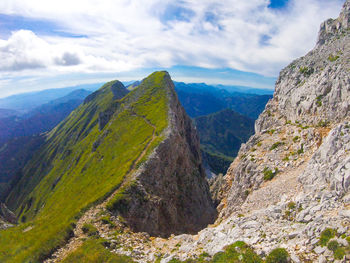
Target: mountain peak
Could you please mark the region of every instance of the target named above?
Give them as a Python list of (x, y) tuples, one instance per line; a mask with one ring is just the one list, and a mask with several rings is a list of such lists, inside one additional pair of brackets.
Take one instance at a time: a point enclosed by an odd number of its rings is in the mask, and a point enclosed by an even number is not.
[(344, 4), (340, 14), (338, 18), (336, 19), (329, 19), (322, 23), (320, 29), (317, 44), (319, 46), (324, 44), (329, 41), (334, 37), (338, 35), (340, 35), (344, 33), (350, 29), (350, 1), (348, 0), (344, 3)]

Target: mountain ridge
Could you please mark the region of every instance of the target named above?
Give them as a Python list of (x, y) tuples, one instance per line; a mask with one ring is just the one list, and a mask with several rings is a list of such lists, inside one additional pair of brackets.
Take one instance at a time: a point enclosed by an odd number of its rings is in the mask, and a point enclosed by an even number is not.
[[(194, 128), (178, 101), (169, 75), (165, 72), (156, 72), (148, 77), (137, 88), (130, 92), (118, 81), (109, 82), (102, 88), (85, 99), (84, 103), (74, 111), (48, 134), (46, 141), (38, 152), (22, 171), (22, 177), (7, 198), (6, 203), (11, 210), (15, 211), (21, 224), (2, 232), (1, 259), (13, 262), (29, 260), (34, 261), (43, 261), (82, 230), (82, 225), (77, 224), (79, 218), (98, 204), (105, 204), (103, 211), (115, 219), (117, 224), (120, 216), (132, 229), (147, 231), (156, 235), (168, 235), (172, 233), (192, 232), (214, 220), (215, 211), (210, 199), (209, 188), (206, 182), (199, 153), (199, 146)], [(163, 157), (180, 159), (165, 166), (156, 151), (160, 151)], [(13, 237), (21, 235), (21, 242), (13, 243)], [(148, 217), (139, 218), (136, 213), (147, 213)], [(150, 182), (151, 177), (158, 178), (155, 184)], [(190, 158), (183, 159), (175, 153), (181, 154)], [(109, 196), (108, 204), (102, 202)], [(159, 224), (155, 217), (165, 223)], [(170, 147), (176, 147), (176, 151), (172, 151)], [(198, 182), (192, 185), (187, 181)], [(129, 206), (128, 211), (124, 209), (125, 205)], [(178, 143), (171, 143), (174, 139)]]

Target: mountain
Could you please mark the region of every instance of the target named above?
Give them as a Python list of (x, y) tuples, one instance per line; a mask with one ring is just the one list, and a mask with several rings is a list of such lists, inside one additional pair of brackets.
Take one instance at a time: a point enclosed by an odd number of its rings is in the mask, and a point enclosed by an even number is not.
[(137, 86), (141, 84), (141, 81), (137, 81), (133, 82), (129, 84), (126, 86), (128, 90), (132, 90), (137, 87)]
[(262, 89), (254, 88), (243, 86), (236, 86), (224, 85), (218, 84), (220, 85), (213, 85), (216, 87), (220, 89), (224, 89), (230, 92), (235, 92), (248, 94), (265, 95), (273, 95), (274, 91), (275, 90), (269, 89)]
[(0, 119), (3, 118), (5, 118), (13, 116), (19, 115), (19, 112), (15, 111), (16, 110), (6, 109), (0, 109)]
[(0, 108), (16, 110), (24, 113), (37, 107), (41, 105), (49, 102), (58, 98), (63, 97), (76, 90), (82, 89), (92, 91), (96, 90), (102, 83), (97, 83), (95, 84), (84, 84), (71, 87), (54, 89), (48, 89), (40, 91), (31, 92), (13, 95), (5, 98), (0, 98)]
[[(0, 247), (0, 262), (23, 262), (60, 261), (83, 243), (82, 249), (96, 244), (97, 253), (101, 252), (101, 244), (107, 244), (120, 230), (119, 226), (127, 226), (134, 231), (146, 232), (151, 235), (165, 237), (171, 234), (193, 233), (213, 222), (215, 214), (200, 157), (199, 140), (191, 121), (178, 101), (173, 84), (167, 72), (155, 72), (145, 79), (137, 88), (130, 92), (118, 81), (109, 82), (100, 89), (87, 97), (82, 104), (48, 134), (44, 143), (22, 170), (20, 179), (7, 197), (6, 204), (16, 215), (21, 224), (1, 232)], [(107, 239), (103, 240), (89, 237), (97, 235)]]
[(44, 141), (44, 135), (34, 135), (30, 136), (26, 136), (12, 139), (5, 143), (0, 149), (0, 202), (4, 199), (9, 191), (16, 183), (20, 174), (20, 170), (31, 158), (33, 154), (41, 145)]
[(194, 122), (200, 137), (201, 148), (203, 157), (210, 167), (215, 173), (221, 173), (225, 174), (228, 167), (237, 153), (242, 143), (245, 143), (254, 132), (254, 120), (228, 109), (226, 109), (209, 115), (194, 118)]
[[(162, 239), (142, 236), (138, 233), (122, 233), (118, 235), (119, 243), (111, 242), (113, 249), (119, 253), (131, 255), (140, 262), (313, 262), (349, 262), (350, 254), (350, 211), (349, 207), (350, 199), (350, 120), (349, 116), (350, 104), (350, 0), (346, 0), (339, 18), (328, 20), (322, 24), (316, 47), (306, 55), (294, 61), (282, 70), (277, 81), (273, 99), (268, 102), (263, 112), (255, 123), (255, 133), (240, 149), (237, 157), (232, 163), (225, 176), (218, 176), (211, 188), (213, 196), (221, 199), (218, 209), (219, 214), (215, 223), (193, 235), (184, 234)], [(127, 247), (132, 243), (132, 253)]]
[(61, 121), (70, 114), (72, 110), (79, 106), (83, 101), (91, 92), (86, 90), (76, 90), (63, 97), (54, 100), (35, 108), (27, 113), (20, 116), (9, 117), (0, 119), (0, 145), (13, 138), (17, 137), (34, 135), (51, 130), (53, 128)]
[(226, 90), (207, 85), (203, 83), (196, 83), (186, 84), (182, 82), (175, 82), (175, 87), (181, 103), (190, 117), (194, 118), (199, 116), (206, 115), (229, 108), (252, 119), (256, 119), (263, 110), (268, 100), (273, 97), (270, 95), (260, 95), (237, 92), (230, 92)]

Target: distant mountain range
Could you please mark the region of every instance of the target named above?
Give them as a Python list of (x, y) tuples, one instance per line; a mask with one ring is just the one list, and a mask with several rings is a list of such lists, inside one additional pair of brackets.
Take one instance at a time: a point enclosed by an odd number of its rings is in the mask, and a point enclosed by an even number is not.
[(201, 148), (203, 159), (216, 174), (221, 173), (225, 174), (227, 169), (237, 154), (242, 143), (245, 143), (254, 132), (254, 120), (246, 116), (237, 113), (230, 109), (227, 109), (211, 114), (193, 119), (200, 137)]
[(229, 108), (241, 114), (248, 116), (249, 118), (256, 119), (263, 110), (268, 100), (272, 98), (272, 95), (261, 95), (238, 92), (230, 92), (225, 89), (223, 89), (201, 83), (196, 83), (188, 84), (181, 82), (175, 82), (175, 88), (182, 104), (189, 116), (193, 118), (209, 114)]
[[(86, 96), (87, 96), (92, 92), (87, 90), (80, 89), (71, 92), (63, 97), (51, 101), (35, 108), (26, 113), (19, 116), (14, 115), (3, 118), (0, 118), (0, 145), (13, 138), (23, 136), (29, 136), (51, 130), (55, 126), (66, 117), (78, 106), (82, 103)], [(50, 90), (45, 92), (41, 94), (49, 94)], [(34, 101), (30, 98), (29, 100)]]
[(95, 83), (93, 84), (84, 84), (71, 87), (54, 89), (48, 89), (40, 91), (24, 93), (18, 94), (3, 98), (0, 98), (0, 109), (7, 109), (16, 110), (22, 112), (27, 112), (43, 104), (48, 103), (53, 100), (63, 97), (76, 90), (83, 89), (90, 91), (94, 91), (100, 87), (103, 83)]

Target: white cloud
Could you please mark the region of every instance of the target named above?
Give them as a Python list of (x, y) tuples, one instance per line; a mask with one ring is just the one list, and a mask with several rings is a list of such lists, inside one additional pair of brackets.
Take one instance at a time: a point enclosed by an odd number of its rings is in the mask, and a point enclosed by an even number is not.
[(290, 0), (287, 8), (280, 10), (268, 9), (269, 0), (229, 0), (225, 1), (213, 0), (185, 0), (176, 2), (168, 0), (51, 0), (1, 0), (0, 9), (2, 13), (49, 20), (61, 26), (63, 30), (76, 34), (87, 35), (87, 38), (66, 38), (58, 36), (46, 36), (23, 30), (13, 33), (9, 39), (0, 40), (0, 70), (7, 71), (29, 70), (34, 73), (37, 68), (65, 72), (110, 72), (123, 71), (145, 67), (169, 67), (175, 65), (187, 65), (214, 68), (223, 68), (227, 67), (272, 76), (277, 75), (279, 70), (293, 59), (304, 54), (314, 46), (319, 25), (325, 18), (338, 16), (343, 0)]

